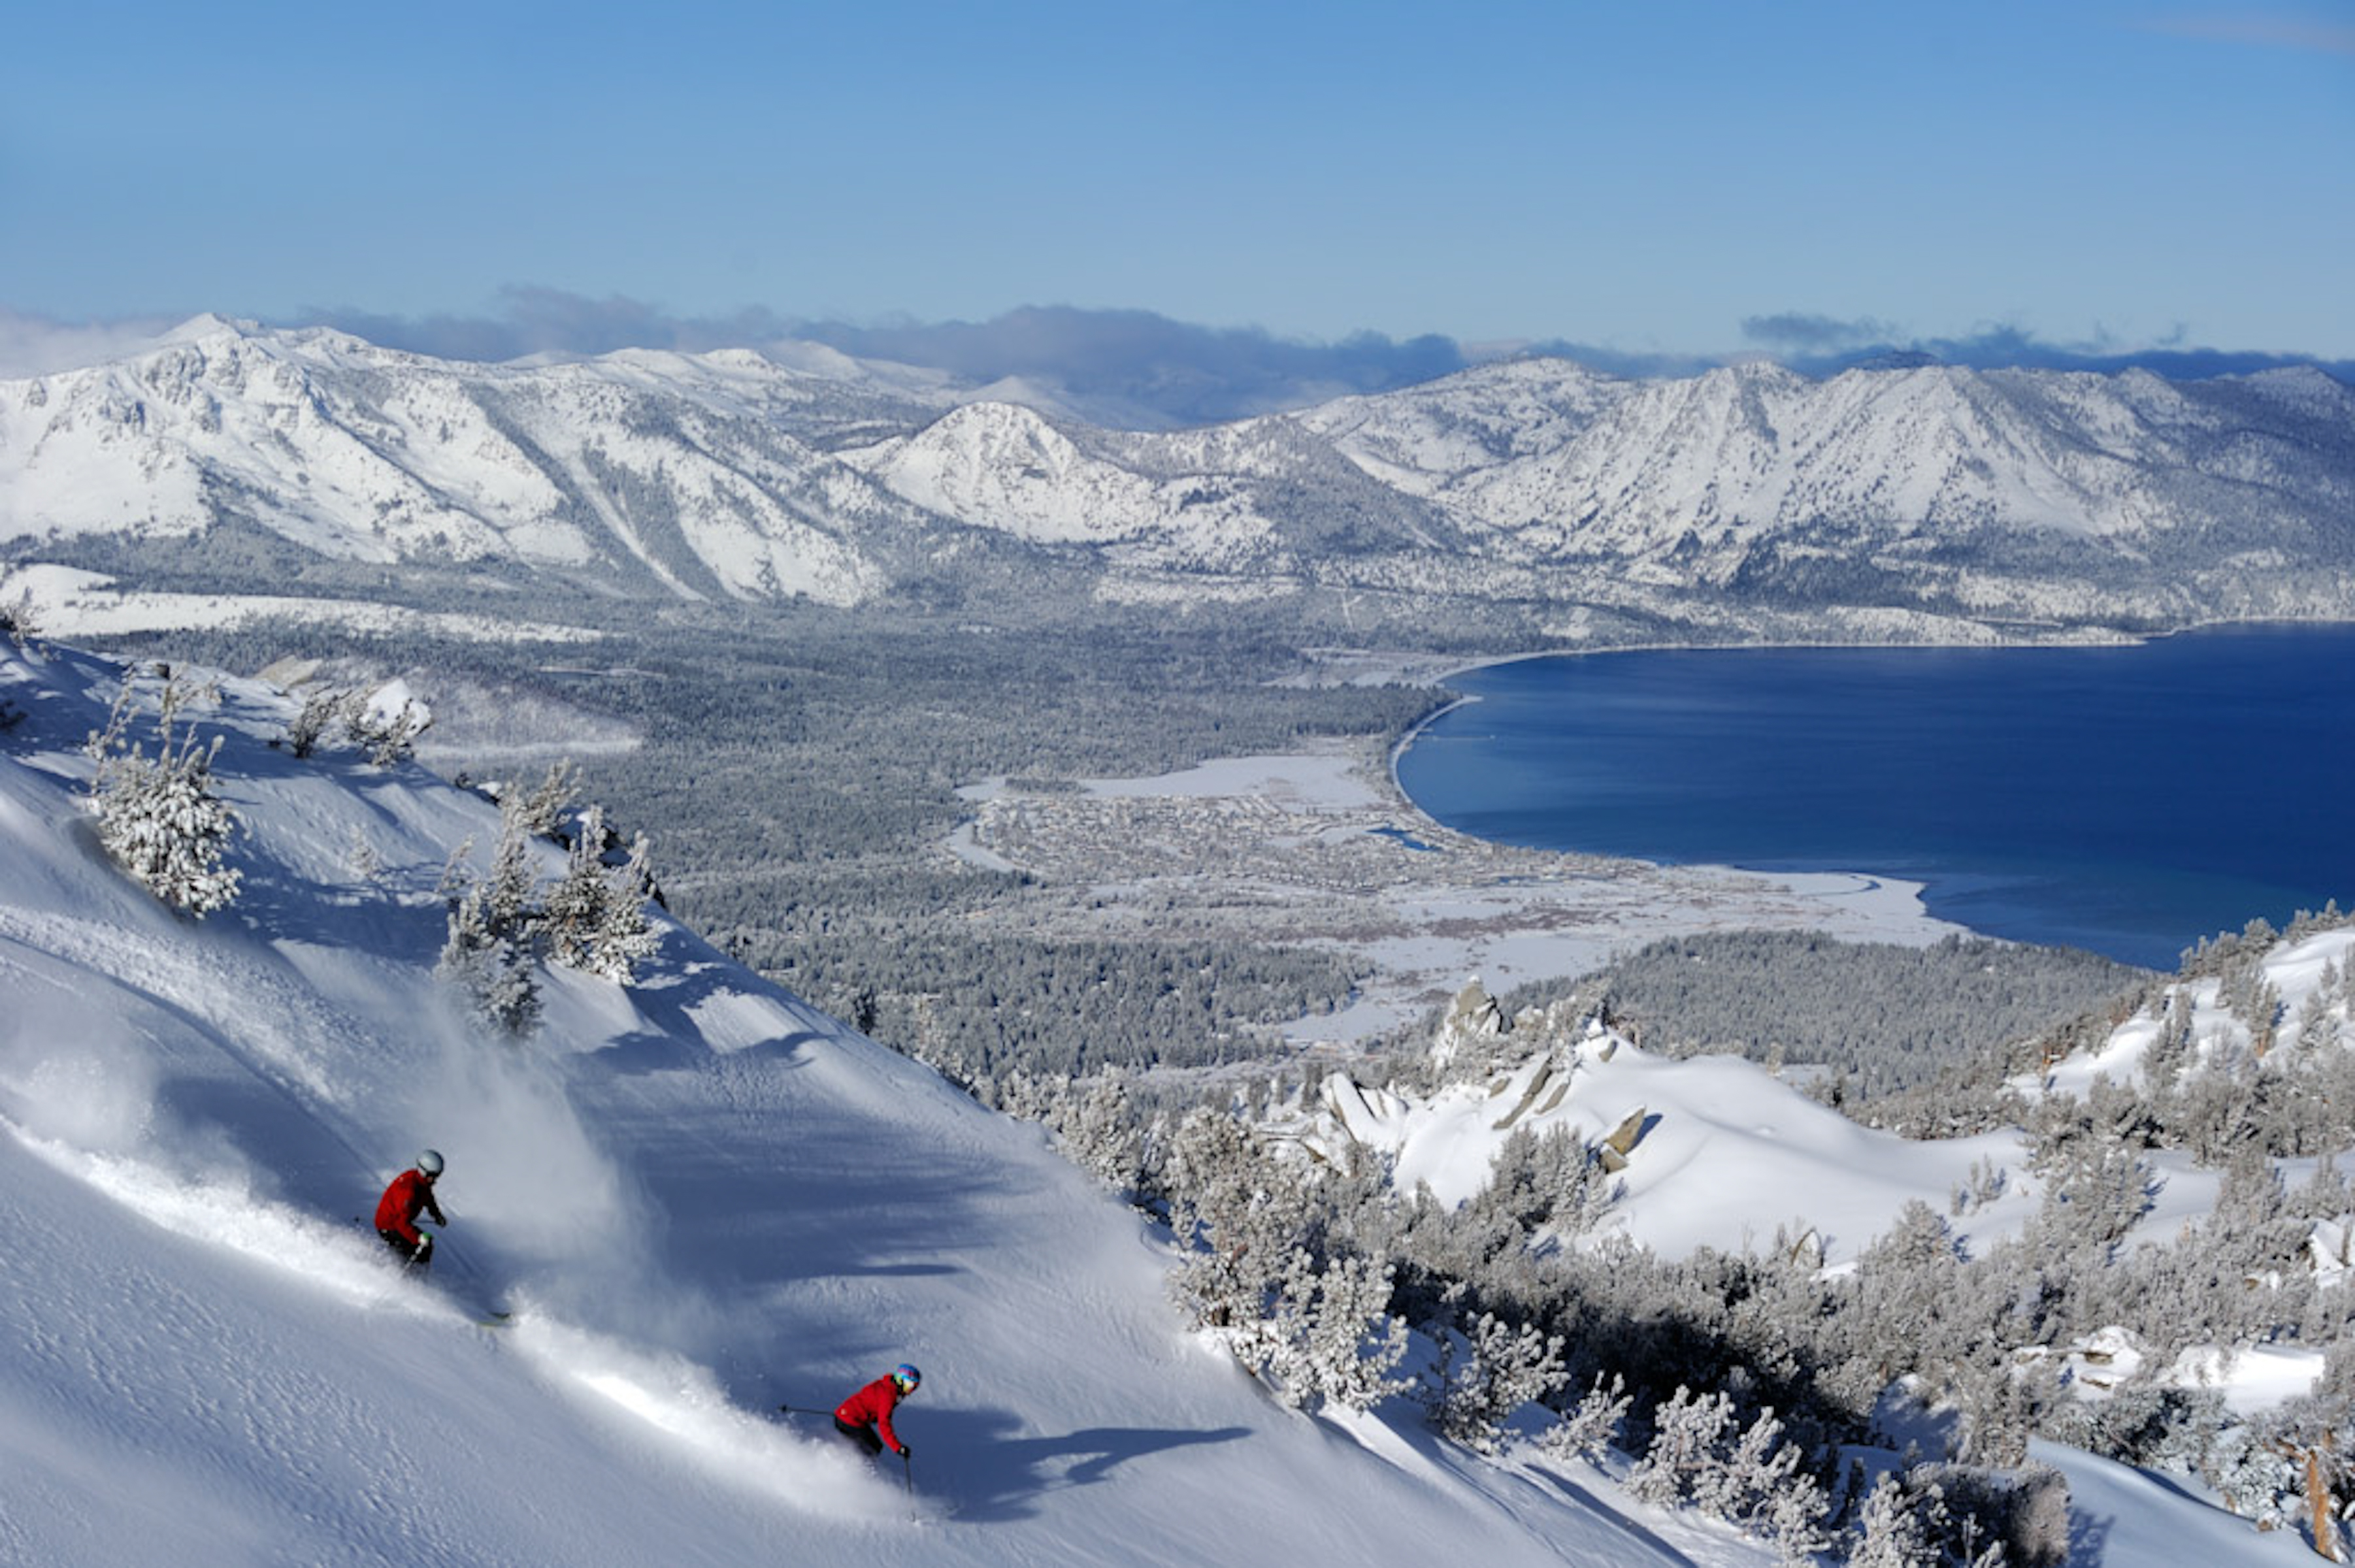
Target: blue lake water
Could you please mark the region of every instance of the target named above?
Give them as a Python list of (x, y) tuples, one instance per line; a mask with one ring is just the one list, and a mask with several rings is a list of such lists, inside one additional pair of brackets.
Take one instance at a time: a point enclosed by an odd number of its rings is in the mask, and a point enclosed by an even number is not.
[(2355, 627), (2267, 627), (2201, 632), (2129, 647), (2052, 649), (1765, 649), (1638, 652), (1523, 660), (1462, 674), (1448, 685), (1479, 699), (1438, 717), (1399, 758), (1400, 783), (1422, 811), (1457, 831), (1513, 845), (1768, 869), (1870, 871), (1923, 882), (1933, 913), (1992, 935), (2086, 948), (2168, 970), (2198, 938), (2355, 896)]

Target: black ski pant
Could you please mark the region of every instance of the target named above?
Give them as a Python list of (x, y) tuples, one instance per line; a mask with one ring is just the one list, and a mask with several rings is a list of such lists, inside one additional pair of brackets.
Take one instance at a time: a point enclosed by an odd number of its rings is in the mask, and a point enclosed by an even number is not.
[(429, 1239), (422, 1250), (411, 1243), (397, 1231), (381, 1228), (378, 1232), (389, 1248), (403, 1260), (404, 1265), (423, 1272), (430, 1268), (431, 1250)]
[(851, 1424), (837, 1415), (833, 1420), (838, 1433), (858, 1445), (867, 1457), (870, 1460), (879, 1457), (884, 1446), (879, 1436), (870, 1426)]

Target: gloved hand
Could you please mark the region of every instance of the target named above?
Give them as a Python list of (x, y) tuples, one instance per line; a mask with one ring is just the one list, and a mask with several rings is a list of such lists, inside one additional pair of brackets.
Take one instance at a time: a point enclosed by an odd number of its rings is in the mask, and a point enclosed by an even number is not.
[(433, 1243), (433, 1235), (430, 1232), (421, 1232), (421, 1238), (412, 1255), (418, 1261), (424, 1261), (430, 1253)]
[(909, 1445), (902, 1444), (896, 1452), (904, 1460), (911, 1459), (912, 1451)]

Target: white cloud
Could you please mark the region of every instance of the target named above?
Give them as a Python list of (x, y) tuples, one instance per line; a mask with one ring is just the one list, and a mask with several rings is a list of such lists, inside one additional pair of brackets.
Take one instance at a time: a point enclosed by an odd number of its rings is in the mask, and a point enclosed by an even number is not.
[(0, 307), (0, 379), (23, 379), (92, 365), (143, 350), (178, 324), (177, 320), (159, 317), (72, 323), (20, 314)]

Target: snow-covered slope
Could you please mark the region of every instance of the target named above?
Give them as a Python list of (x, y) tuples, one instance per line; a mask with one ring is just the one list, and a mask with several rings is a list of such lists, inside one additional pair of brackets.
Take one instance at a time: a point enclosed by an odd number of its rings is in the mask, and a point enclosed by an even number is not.
[[(1689, 531), (1703, 545), (1821, 524), (1887, 531), (1891, 538), (2003, 528), (2106, 538), (2147, 537), (2205, 526), (2248, 505), (2342, 508), (2350, 495), (2344, 460), (2355, 423), (2355, 393), (2317, 371), (2280, 371), (2232, 382), (2169, 383), (2142, 371), (2110, 377), (1933, 367), (1848, 372), (1821, 383), (1764, 363), (1732, 367), (1681, 380), (1615, 381), (1559, 360), (1488, 367), (1410, 391), (1337, 401), (1297, 417), (1369, 470), (1431, 499), (1466, 527), (1505, 534), (1527, 552), (1671, 549)], [(2253, 483), (2280, 488), (2282, 497), (2238, 488)]]
[[(292, 707), (269, 688), (230, 681), (197, 723), (227, 737), (216, 777), (245, 821), (243, 899), (198, 925), (165, 911), (104, 860), (75, 797), (80, 738), (101, 720), (116, 667), (59, 652), (0, 662), (0, 1560), (71, 1568), (138, 1563), (547, 1563), (859, 1560), (873, 1563), (1576, 1561), (1607, 1565), (1763, 1562), (1753, 1548), (1710, 1537), (1689, 1552), (1541, 1469), (1485, 1467), (1405, 1424), (1312, 1422), (1285, 1413), (1186, 1330), (1164, 1296), (1162, 1247), (1024, 1126), (1000, 1118), (667, 926), (660, 958), (634, 989), (550, 971), (544, 1029), (527, 1045), (483, 1041), (450, 1016), (431, 971), (444, 923), (436, 885), (455, 846), (496, 832), (490, 806), (417, 772), (269, 749)], [(426, 1143), (447, 1155), (448, 1239), (434, 1290), (402, 1281), (352, 1216)], [(812, 1418), (777, 1416), (779, 1403), (823, 1408), (903, 1357), (929, 1374), (900, 1424), (915, 1454), (908, 1475), (864, 1472)], [(475, 1328), (471, 1310), (494, 1300), (521, 1308), (512, 1328)]]
[[(1329, 1154), (1343, 1140), (1380, 1151), (1393, 1161), (1393, 1182), (1403, 1189), (1425, 1182), (1443, 1205), (1459, 1204), (1487, 1185), (1497, 1150), (1518, 1127), (1540, 1135), (1563, 1126), (1590, 1145), (1628, 1128), (1622, 1191), (1604, 1225), (1664, 1255), (1682, 1256), (1703, 1245), (1736, 1254), (1767, 1245), (1780, 1226), (1825, 1237), (1829, 1263), (1841, 1263), (1890, 1228), (1909, 1199), (1944, 1211), (1975, 1164), (2018, 1165), (2023, 1143), (2014, 1131), (1927, 1144), (1865, 1128), (1796, 1092), (1758, 1066), (1729, 1056), (1675, 1061), (1650, 1055), (1598, 1026), (1572, 1044), (1523, 1056), (1489, 1078), (1454, 1082), (1424, 1099), (1359, 1088), (1342, 1076), (1329, 1077), (1311, 1101), (1277, 1124), (1276, 1131)], [(1967, 1233), (1976, 1239), (2013, 1232), (2034, 1206), (2034, 1184), (2015, 1178), (2002, 1205), (1974, 1214)], [(1729, 1183), (1737, 1179), (1742, 1200), (1728, 1201)]]
[(506, 367), (458, 364), (388, 350), (325, 329), (277, 334), (199, 317), (158, 351), (0, 390), (0, 534), (195, 536), (230, 517), (250, 523), (329, 559), (376, 561), (509, 560), (556, 572), (618, 574), (677, 595), (860, 601), (890, 577), (887, 563), (908, 538), (940, 529), (809, 443), (883, 416), (904, 423), (912, 405), (859, 382), (787, 369), (746, 353), (687, 357), (631, 350), (591, 363)]
[[(439, 1564), (792, 1561), (1065, 1563), (1764, 1564), (1767, 1552), (1711, 1525), (1627, 1503), (1607, 1475), (1524, 1455), (1491, 1465), (1435, 1441), (1407, 1409), (1314, 1420), (1283, 1411), (1170, 1309), (1164, 1243), (1038, 1140), (666, 923), (660, 955), (633, 989), (549, 969), (543, 1029), (526, 1044), (485, 1040), (454, 1016), (431, 971), (445, 924), (439, 886), (454, 849), (495, 836), (491, 806), (412, 769), (271, 748), (294, 708), (270, 688), (226, 679), (192, 717), (224, 740), (215, 777), (243, 819), (241, 900), (199, 924), (166, 912), (104, 859), (78, 799), (81, 739), (101, 722), (121, 667), (53, 649), (0, 657), (0, 1561), (75, 1568), (150, 1562)], [(2179, 1563), (2288, 1562), (2295, 1546), (2137, 1476), (2053, 1450), (2077, 1478), (2088, 1565)], [(433, 1287), (402, 1279), (355, 1217), (426, 1143), (447, 1155), (450, 1225)], [(900, 1424), (915, 1454), (905, 1473), (866, 1471), (813, 1419), (775, 1407), (821, 1408), (903, 1357), (929, 1374)], [(518, 1308), (510, 1327), (475, 1324), (490, 1303)], [(1720, 1113), (1766, 1093), (1745, 1080)]]

